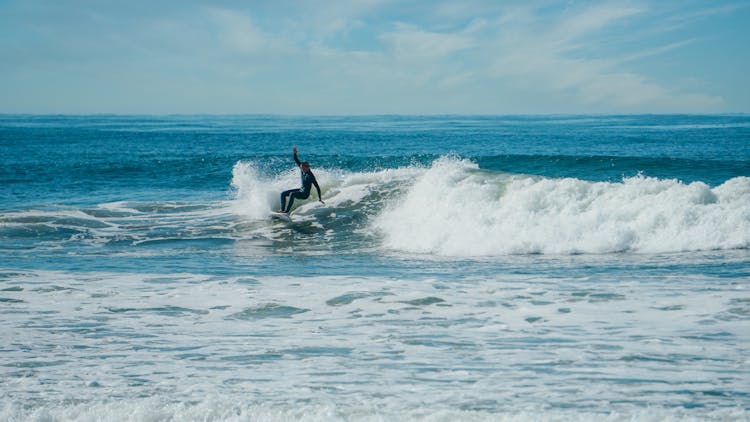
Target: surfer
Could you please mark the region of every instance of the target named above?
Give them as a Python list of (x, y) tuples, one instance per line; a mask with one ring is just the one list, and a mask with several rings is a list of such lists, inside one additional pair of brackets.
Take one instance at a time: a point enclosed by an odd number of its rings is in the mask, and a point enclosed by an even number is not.
[[(299, 160), (297, 156), (298, 151), (296, 147), (293, 147), (293, 156), (296, 163), (301, 170), (301, 175), (302, 187), (298, 189), (291, 189), (281, 193), (281, 208), (276, 212), (287, 214), (290, 212), (295, 199), (307, 199), (310, 195), (312, 185), (316, 188), (319, 202), (325, 204), (322, 198), (320, 188), (312, 171), (308, 162)], [(288, 205), (286, 202), (288, 196)]]

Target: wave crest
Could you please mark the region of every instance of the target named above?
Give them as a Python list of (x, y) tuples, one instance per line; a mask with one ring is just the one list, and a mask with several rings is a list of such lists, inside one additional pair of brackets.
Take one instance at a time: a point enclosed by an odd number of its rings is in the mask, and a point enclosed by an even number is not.
[(750, 246), (750, 179), (746, 177), (733, 178), (713, 189), (701, 182), (690, 183), (639, 176), (624, 179), (620, 182), (592, 182), (571, 178), (555, 179), (481, 171), (475, 164), (465, 160), (441, 158), (422, 173), (402, 197), (394, 199), (373, 221), (374, 228), (382, 235), (384, 247), (394, 250), (450, 256), (487, 256), (521, 253), (565, 254), (578, 253), (606, 253), (626, 251), (652, 253), (744, 248)]

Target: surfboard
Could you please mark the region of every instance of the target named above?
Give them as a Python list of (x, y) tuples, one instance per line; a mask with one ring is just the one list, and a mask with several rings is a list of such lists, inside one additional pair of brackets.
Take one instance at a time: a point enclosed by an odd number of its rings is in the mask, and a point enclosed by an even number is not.
[(270, 215), (271, 218), (291, 223), (293, 221), (292, 220), (289, 215), (285, 213), (271, 212)]

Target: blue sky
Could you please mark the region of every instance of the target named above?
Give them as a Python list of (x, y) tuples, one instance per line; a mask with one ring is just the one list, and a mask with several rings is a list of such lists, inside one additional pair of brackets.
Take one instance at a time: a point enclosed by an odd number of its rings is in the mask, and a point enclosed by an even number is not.
[(0, 0), (0, 113), (70, 113), (169, 114), (174, 113), (371, 114), (713, 113), (750, 111), (750, 1), (520, 1), (480, 0), (442, 1), (348, 0), (308, 1), (212, 1)]

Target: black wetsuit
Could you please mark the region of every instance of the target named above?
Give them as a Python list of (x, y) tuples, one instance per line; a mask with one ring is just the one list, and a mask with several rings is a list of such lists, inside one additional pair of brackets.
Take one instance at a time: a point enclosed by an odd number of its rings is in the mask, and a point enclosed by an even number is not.
[[(321, 198), (321, 193), (320, 188), (313, 173), (310, 171), (309, 173), (301, 172), (302, 187), (298, 189), (293, 189), (285, 191), (281, 193), (281, 210), (286, 213), (289, 213), (295, 199), (307, 199), (310, 194), (312, 186), (315, 186), (319, 198)], [(298, 166), (302, 165), (295, 152), (294, 157), (295, 162)], [(286, 205), (286, 198), (289, 197), (289, 201)]]

